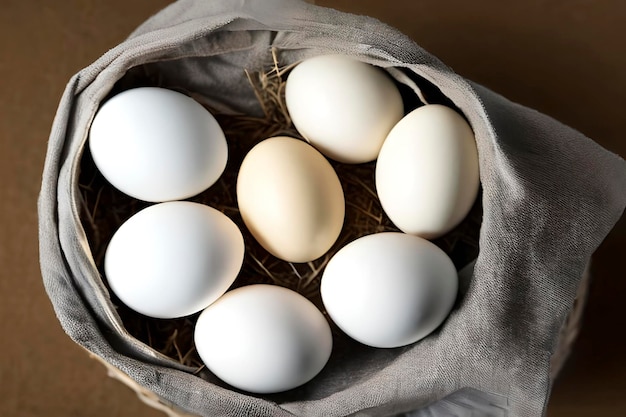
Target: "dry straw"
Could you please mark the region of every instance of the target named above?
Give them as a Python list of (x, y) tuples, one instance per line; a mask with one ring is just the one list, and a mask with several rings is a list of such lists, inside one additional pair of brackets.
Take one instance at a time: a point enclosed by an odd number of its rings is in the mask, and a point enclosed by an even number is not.
[[(343, 230), (334, 246), (322, 258), (306, 263), (289, 263), (275, 258), (257, 244), (244, 225), (237, 208), (235, 186), (238, 169), (244, 156), (254, 145), (267, 138), (282, 135), (303, 139), (292, 125), (284, 100), (285, 79), (292, 66), (281, 67), (273, 50), (273, 62), (268, 65), (270, 71), (246, 72), (251, 87), (263, 111), (263, 117), (221, 114), (206, 106), (214, 115), (225, 132), (229, 145), (229, 160), (225, 171), (218, 182), (206, 191), (190, 200), (209, 205), (223, 212), (240, 227), (246, 243), (246, 253), (243, 267), (234, 287), (257, 283), (268, 283), (291, 288), (308, 298), (324, 312), (319, 292), (319, 284), (326, 262), (345, 244), (361, 236), (382, 231), (399, 231), (384, 214), (375, 191), (374, 180), (375, 163), (352, 165), (331, 162), (342, 184), (346, 201), (346, 216)], [(103, 259), (108, 242), (117, 228), (128, 218), (149, 204), (125, 195), (113, 188), (97, 171), (87, 150), (82, 159), (79, 186), (82, 200), (81, 217), (95, 261), (103, 276)], [(114, 298), (120, 316), (130, 334), (165, 355), (185, 365), (201, 370), (203, 366), (195, 350), (192, 336), (196, 315), (180, 319), (162, 320), (145, 317), (131, 310)], [(476, 203), (467, 217), (459, 226), (442, 238), (434, 241), (449, 255), (459, 269), (478, 256), (478, 241), (482, 212), (480, 194)], [(586, 280), (578, 301), (563, 330), (559, 349), (553, 358), (553, 370), (559, 370), (578, 330), (586, 287)], [(154, 407), (163, 409), (157, 397), (121, 375), (117, 378), (129, 385)], [(203, 104), (203, 98), (176, 86), (162, 86), (184, 92)], [(427, 97), (430, 102), (445, 101), (445, 97)], [(114, 375), (120, 372), (109, 367), (109, 373)], [(167, 405), (168, 412), (178, 415)], [(160, 86), (156, 79), (150, 85)]]

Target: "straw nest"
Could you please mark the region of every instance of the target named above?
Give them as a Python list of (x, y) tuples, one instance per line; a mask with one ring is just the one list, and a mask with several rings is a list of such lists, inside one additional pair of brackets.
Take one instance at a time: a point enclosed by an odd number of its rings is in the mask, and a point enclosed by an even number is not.
[[(375, 162), (353, 165), (331, 162), (343, 187), (346, 204), (344, 227), (337, 241), (325, 255), (315, 261), (304, 263), (290, 263), (277, 259), (260, 246), (248, 232), (238, 211), (235, 190), (237, 173), (244, 156), (256, 143), (273, 136), (283, 135), (303, 139), (292, 124), (286, 108), (284, 97), (285, 79), (291, 67), (280, 67), (274, 54), (274, 61), (268, 65), (270, 71), (246, 72), (251, 87), (263, 110), (263, 117), (220, 114), (208, 108), (218, 121), (225, 133), (229, 146), (229, 160), (225, 171), (217, 183), (204, 192), (188, 200), (209, 205), (221, 211), (236, 223), (242, 232), (246, 243), (246, 252), (243, 267), (232, 288), (255, 283), (275, 284), (295, 290), (309, 299), (324, 312), (319, 290), (320, 279), (328, 260), (345, 244), (361, 236), (384, 231), (398, 231), (383, 211), (375, 191)], [(82, 200), (81, 218), (95, 262), (104, 277), (103, 260), (107, 245), (113, 234), (124, 221), (149, 204), (124, 195), (109, 184), (96, 169), (86, 149), (81, 164), (79, 187)], [(165, 355), (185, 365), (200, 368), (202, 364), (194, 348), (193, 331), (197, 315), (178, 319), (163, 320), (146, 317), (127, 308), (111, 293), (120, 316), (130, 334)], [(451, 232), (434, 242), (448, 254), (459, 269), (478, 256), (478, 237), (482, 215), (480, 196), (467, 218)], [(202, 98), (179, 88), (166, 86), (186, 93), (202, 103)], [(430, 102), (442, 101), (437, 96), (428, 98)]]

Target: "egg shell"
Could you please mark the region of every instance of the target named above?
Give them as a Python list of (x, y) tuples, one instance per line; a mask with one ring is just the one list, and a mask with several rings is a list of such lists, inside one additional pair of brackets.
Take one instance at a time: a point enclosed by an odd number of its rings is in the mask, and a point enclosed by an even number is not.
[(285, 89), (285, 97), (287, 109), (296, 128), (310, 143), (326, 156), (337, 161), (354, 164), (368, 162), (375, 159), (386, 136), (393, 127), (403, 116), (404, 108), (401, 94), (390, 77), (382, 69), (350, 57), (339, 55), (320, 55), (303, 61), (292, 70), (287, 79)]
[(332, 337), (329, 324), (321, 313), (309, 300), (289, 289), (273, 285), (255, 284), (230, 291), (202, 312), (196, 324), (194, 339), (198, 353), (208, 369), (225, 382), (237, 388), (254, 393), (274, 393), (288, 390), (306, 383), (321, 371), (329, 359), (332, 348)]
[(186, 316), (202, 310), (223, 294), (235, 280), (243, 263), (244, 243), (242, 235), (235, 223), (222, 213), (208, 206), (191, 202), (167, 202), (150, 206), (134, 215), (121, 225), (112, 238), (106, 250), (104, 266), (106, 278), (112, 290), (122, 302), (132, 309), (147, 316), (158, 318), (174, 318)]
[(265, 249), (278, 258), (291, 262), (306, 262), (319, 258), (331, 247), (340, 234), (343, 224), (345, 212), (344, 194), (338, 178), (330, 163), (315, 148), (300, 140), (287, 137), (275, 137), (264, 140), (251, 149), (242, 162), (237, 180), (237, 195), (239, 211), (245, 224), (253, 236)]
[(476, 198), (479, 188), (479, 168), (477, 148), (473, 132), (467, 122), (456, 111), (441, 105), (426, 105), (413, 111), (403, 118), (390, 132), (381, 149), (376, 166), (376, 188), (383, 209), (393, 223), (402, 231), (431, 239), (442, 236), (460, 223), (468, 214)]
[(321, 281), (321, 296), (327, 312), (340, 329), (352, 338), (368, 346), (383, 348), (399, 347), (413, 343), (425, 337), (439, 326), (448, 315), (454, 303), (458, 287), (457, 272), (451, 260), (439, 247), (420, 237), (397, 232), (384, 232), (365, 236), (355, 240), (342, 248), (333, 256), (327, 265)]
[(227, 144), (223, 131), (213, 116), (200, 104), (186, 95), (170, 90), (153, 87), (141, 87), (122, 92), (104, 103), (94, 117), (90, 130), (89, 146), (95, 164), (104, 177), (116, 188), (128, 195), (144, 201), (159, 202), (184, 199), (200, 193), (215, 183), (225, 169), (228, 156)]

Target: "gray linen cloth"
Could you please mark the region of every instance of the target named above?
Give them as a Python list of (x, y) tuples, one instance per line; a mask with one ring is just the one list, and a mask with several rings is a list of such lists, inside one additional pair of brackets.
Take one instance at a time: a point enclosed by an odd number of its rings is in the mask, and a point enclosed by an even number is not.
[[(167, 401), (200, 416), (298, 416), (394, 415), (420, 409), (414, 415), (464, 415), (436, 401), (446, 397), (449, 404), (466, 404), (480, 415), (537, 416), (544, 414), (550, 390), (550, 358), (556, 348), (559, 331), (571, 308), (583, 273), (592, 254), (622, 214), (626, 201), (626, 162), (574, 130), (545, 115), (512, 102), (460, 76), (402, 34), (372, 18), (351, 15), (297, 1), (278, 0), (198, 1), (184, 0), (175, 3), (149, 19), (126, 40), (69, 80), (52, 127), (39, 200), (41, 269), (45, 285), (61, 325), (73, 340)], [(160, 78), (161, 84), (193, 92), (219, 111), (260, 115), (260, 109), (242, 71), (260, 69), (271, 63), (271, 48), (275, 48), (283, 65), (320, 53), (343, 53), (387, 69), (397, 82), (415, 90), (420, 83), (434, 86), (467, 117), (477, 137), (482, 188), (483, 219), (480, 234), (480, 253), (473, 266), (463, 271), (466, 284), (451, 315), (437, 332), (410, 347), (389, 350), (356, 348), (353, 353), (333, 358), (319, 376), (298, 390), (281, 395), (252, 396), (199, 377), (131, 337), (124, 328), (93, 261), (79, 217), (78, 170), (91, 121), (101, 101), (133, 70)]]

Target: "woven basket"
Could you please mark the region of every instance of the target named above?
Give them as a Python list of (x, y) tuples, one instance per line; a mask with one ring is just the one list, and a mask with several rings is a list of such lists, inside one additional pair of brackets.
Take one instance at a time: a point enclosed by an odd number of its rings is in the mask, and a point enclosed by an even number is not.
[[(314, 270), (321, 272), (311, 279), (302, 273), (298, 278), (292, 272), (299, 266), (282, 262), (262, 254), (264, 250), (255, 244), (255, 240), (248, 234), (246, 241), (251, 242), (245, 250), (261, 255), (252, 258), (258, 265), (248, 265), (256, 277), (265, 276), (266, 282), (289, 287), (304, 294), (323, 309), (316, 291), (323, 268), (328, 259), (347, 241), (368, 233), (397, 230), (386, 216), (372, 191), (374, 164), (367, 164), (357, 167), (334, 164), (346, 189), (347, 210), (354, 210), (352, 221), (345, 226), (343, 236), (324, 258), (316, 262)], [(246, 139), (253, 143), (264, 138), (282, 134), (298, 137), (298, 133), (291, 123), (284, 102), (284, 82), (288, 69), (281, 69), (274, 54), (274, 67), (265, 72), (256, 73), (247, 72), (250, 83), (265, 112), (265, 117), (216, 115), (226, 133), (227, 138), (237, 138), (230, 142), (231, 149)], [(84, 157), (81, 175), (83, 225), (92, 243), (97, 265), (101, 265), (105, 248), (111, 234), (122, 222), (147, 204), (125, 196), (107, 183), (96, 170), (87, 153)], [(560, 332), (557, 347), (551, 359), (550, 378), (553, 383), (569, 355), (579, 330), (590, 280), (590, 274), (587, 268), (580, 284), (574, 305)], [(451, 233), (435, 242), (452, 256), (457, 265), (463, 265), (477, 254), (481, 209), (478, 201), (467, 219)], [(167, 345), (161, 352), (186, 365), (200, 366), (199, 358), (189, 361), (190, 351), (181, 352), (176, 343), (167, 343), (166, 339), (173, 341), (183, 339), (182, 344), (192, 347), (193, 321), (186, 320), (182, 328), (180, 323), (156, 336), (145, 337), (144, 342), (154, 347)], [(134, 390), (143, 402), (172, 416), (191, 416), (172, 404), (166, 403), (155, 394), (138, 384), (133, 379), (96, 355), (89, 355), (106, 366), (109, 376), (120, 381)], [(217, 208), (231, 215), (237, 212), (233, 189), (237, 167), (230, 167), (210, 193), (203, 194), (193, 199)], [(124, 318), (135, 328), (144, 328), (148, 319), (120, 306)], [(133, 78), (131, 84), (125, 82), (125, 88), (131, 87), (133, 83), (159, 86), (159, 79)], [(251, 145), (236, 146), (234, 159), (241, 159)], [(96, 216), (98, 206), (110, 205), (116, 208), (115, 213), (105, 209), (101, 215)], [(240, 277), (235, 285), (239, 286), (259, 282), (257, 278), (249, 282)], [(301, 288), (298, 283), (303, 280), (310, 281), (310, 288)], [(193, 91), (180, 90), (187, 95), (194, 96)], [(240, 220), (239, 225), (245, 234), (245, 228)], [(427, 101), (423, 94), (420, 101)], [(214, 110), (207, 104), (210, 111), (215, 114)]]
[[(190, 200), (214, 207), (229, 216), (238, 226), (244, 236), (246, 255), (240, 274), (231, 288), (260, 283), (278, 285), (292, 289), (309, 299), (326, 315), (319, 291), (320, 282), (325, 266), (332, 256), (346, 244), (362, 236), (374, 233), (399, 231), (384, 212), (375, 192), (375, 162), (354, 165), (331, 162), (341, 182), (346, 202), (346, 214), (342, 231), (335, 243), (321, 258), (303, 264), (286, 262), (274, 257), (258, 244), (246, 227), (239, 213), (234, 190), (240, 162), (255, 143), (281, 134), (304, 140), (291, 122), (286, 106), (284, 94), (286, 78), (291, 67), (281, 68), (277, 56), (273, 52), (273, 65), (265, 72), (246, 72), (251, 87), (264, 111), (264, 117), (221, 114), (204, 104), (216, 117), (224, 131), (229, 143), (229, 163), (217, 183)], [(79, 180), (82, 226), (86, 233), (95, 262), (106, 283), (103, 261), (107, 245), (113, 234), (126, 220), (149, 204), (125, 195), (111, 186), (97, 170), (89, 153), (86, 149), (82, 159)], [(134, 337), (168, 357), (186, 366), (201, 369), (203, 365), (195, 350), (192, 338), (196, 316), (173, 320), (152, 319), (132, 311), (117, 300), (109, 288), (114, 303), (127, 329)], [(481, 217), (481, 202), (479, 197), (470, 212), (460, 224), (444, 236), (432, 241), (448, 254), (459, 270), (473, 261), (477, 257)], [(132, 75), (130, 79), (120, 81), (124, 88), (140, 85), (174, 88), (183, 93), (193, 97), (195, 92), (162, 84), (158, 77)], [(429, 100), (442, 101), (446, 98), (430, 95)], [(202, 103), (203, 97), (194, 97)], [(427, 101), (422, 93), (421, 100)]]
[[(182, 409), (205, 415), (261, 410), (264, 414), (355, 415), (363, 411), (387, 415), (402, 412), (417, 416), (440, 415), (427, 410), (466, 389), (499, 396), (507, 403), (495, 408), (513, 415), (537, 415), (545, 409), (546, 397), (568, 357), (579, 330), (590, 281), (588, 259), (609, 230), (620, 207), (620, 162), (583, 135), (544, 115), (512, 102), (454, 73), (393, 28), (371, 19), (284, 0), (271, 0), (286, 9), (273, 15), (260, 7), (262, 1), (242, 0), (234, 3), (184, 0), (148, 20), (126, 41), (72, 79), (63, 98), (52, 131), (40, 201), (40, 250), (45, 286), (65, 331), (108, 369), (108, 374), (132, 388), (145, 403), (172, 416), (191, 416)], [(475, 132), (479, 149), (482, 189), (472, 209), (460, 226), (433, 242), (447, 252), (459, 271), (459, 298), (446, 322), (425, 340), (398, 350), (368, 350), (336, 331), (331, 365), (301, 389), (266, 397), (247, 395), (222, 384), (202, 366), (192, 341), (195, 316), (172, 320), (157, 320), (140, 316), (121, 304), (107, 287), (102, 265), (108, 240), (126, 219), (148, 205), (114, 190), (97, 171), (86, 146), (89, 126), (99, 104), (119, 92), (135, 87), (154, 86), (175, 90), (194, 98), (214, 114), (227, 136), (230, 166), (210, 191), (191, 198), (226, 213), (247, 234), (233, 199), (238, 163), (255, 142), (276, 135), (298, 136), (283, 105), (284, 81), (293, 65), (311, 55), (340, 51), (386, 69), (400, 89), (407, 110), (426, 103), (447, 105), (465, 115)], [(325, 262), (346, 243), (367, 234), (397, 229), (384, 214), (374, 191), (374, 163), (349, 166), (332, 162), (344, 189), (346, 200), (346, 224), (334, 247), (318, 261), (299, 265), (276, 261), (247, 235), (245, 263), (234, 287), (255, 283), (279, 284), (301, 292), (324, 312), (318, 287)], [(398, 382), (390, 391), (389, 381)]]

